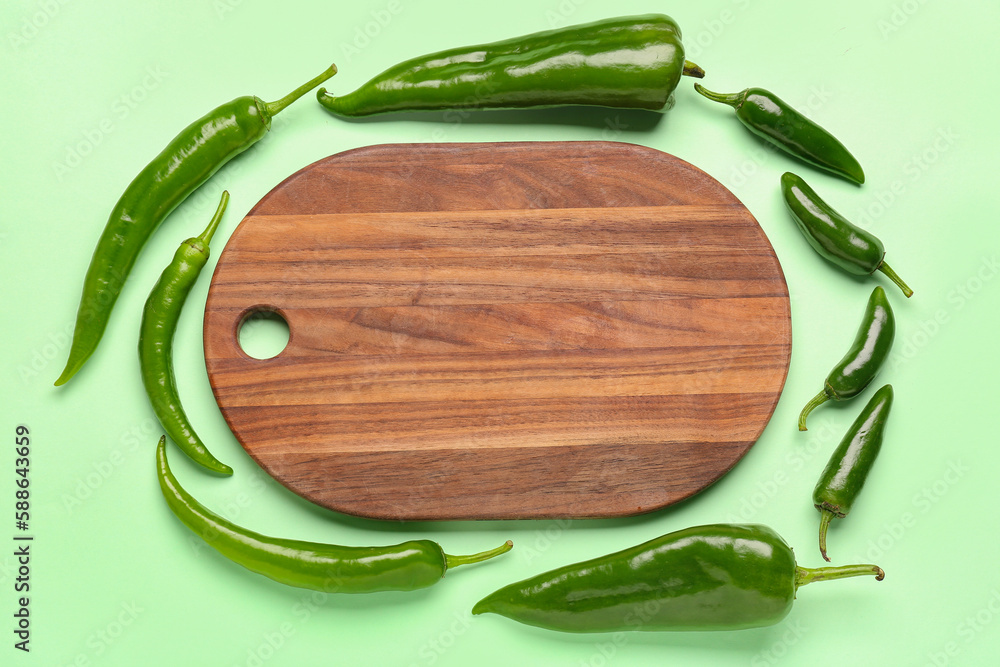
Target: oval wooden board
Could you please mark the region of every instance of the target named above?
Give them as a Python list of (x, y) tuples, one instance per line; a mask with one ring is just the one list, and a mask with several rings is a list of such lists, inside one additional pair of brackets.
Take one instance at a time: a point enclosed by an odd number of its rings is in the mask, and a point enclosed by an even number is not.
[[(382, 519), (489, 519), (621, 516), (647, 512), (682, 500), (711, 484), (736, 464), (758, 438), (773, 412), (789, 367), (791, 335), (787, 286), (772, 247), (750, 212), (721, 184), (686, 162), (650, 148), (615, 142), (540, 142), (536, 143), (418, 144), (372, 146), (337, 154), (306, 167), (276, 187), (241, 222), (221, 254), (210, 287), (204, 321), (205, 354), (210, 382), (223, 415), (243, 447), (274, 478), (308, 500), (340, 512)], [(238, 329), (249, 313), (277, 311), (290, 325), (286, 350), (270, 360), (252, 359), (239, 348)]]

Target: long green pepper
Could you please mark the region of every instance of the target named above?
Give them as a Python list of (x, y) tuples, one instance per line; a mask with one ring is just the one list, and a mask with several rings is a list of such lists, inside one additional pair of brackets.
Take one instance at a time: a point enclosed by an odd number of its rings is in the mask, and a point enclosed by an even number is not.
[(430, 586), (442, 579), (447, 571), (458, 566), (487, 560), (510, 550), (513, 544), (509, 541), (497, 548), (474, 555), (454, 556), (445, 554), (439, 545), (429, 540), (413, 540), (386, 547), (351, 547), (270, 537), (247, 530), (210, 511), (182, 488), (168, 466), (165, 437), (161, 437), (156, 450), (157, 472), (162, 493), (171, 510), (185, 525), (226, 558), (254, 572), (286, 585), (330, 593), (358, 594), (385, 591), (410, 591)]
[(183, 306), (210, 255), (209, 245), (230, 199), (228, 191), (224, 191), (215, 214), (202, 234), (183, 242), (151, 291), (143, 309), (138, 348), (143, 384), (157, 418), (167, 433), (188, 456), (209, 470), (229, 476), (233, 471), (229, 466), (219, 461), (210, 453), (196, 433), (182, 406), (177, 389), (172, 360), (172, 341)]
[(276, 102), (267, 103), (254, 96), (240, 97), (218, 107), (185, 128), (133, 179), (114, 207), (92, 257), (84, 282), (70, 353), (65, 368), (54, 385), (62, 385), (76, 374), (97, 348), (107, 325), (111, 312), (136, 259), (150, 236), (171, 211), (227, 162), (263, 138), (271, 127), (271, 118), (297, 99), (334, 75), (337, 67), (332, 66), (321, 74)]
[(821, 555), (828, 561), (826, 542), (827, 531), (832, 519), (846, 517), (865, 484), (869, 473), (881, 449), (885, 427), (893, 402), (893, 390), (891, 385), (885, 385), (874, 394), (855, 420), (830, 458), (818, 480), (813, 493), (814, 506), (821, 512), (819, 543)]
[(830, 372), (825, 380), (823, 389), (805, 405), (799, 416), (798, 429), (805, 432), (807, 419), (812, 410), (829, 400), (841, 401), (850, 399), (861, 393), (877, 375), (888, 357), (894, 339), (895, 319), (884, 289), (878, 285), (869, 297), (866, 309), (854, 340), (848, 351)]
[(488, 108), (536, 108), (569, 105), (583, 105), (665, 111), (673, 105), (674, 91), (682, 75), (704, 77), (704, 70), (685, 60), (680, 28), (672, 18), (657, 13), (614, 18), (536, 33), (491, 43), (450, 49), (416, 57), (389, 68), (349, 94), (334, 96), (322, 88), (317, 91), (318, 102), (338, 117), (358, 117), (393, 112)]
[(472, 614), (495, 613), (528, 625), (564, 632), (675, 631), (734, 630), (774, 625), (790, 612), (798, 588), (812, 582), (868, 575), (883, 579), (885, 573), (874, 564), (809, 569), (797, 565), (792, 550), (776, 532), (764, 525), (741, 524), (714, 524), (680, 530), (621, 551), (546, 572), (499, 589), (475, 604)]

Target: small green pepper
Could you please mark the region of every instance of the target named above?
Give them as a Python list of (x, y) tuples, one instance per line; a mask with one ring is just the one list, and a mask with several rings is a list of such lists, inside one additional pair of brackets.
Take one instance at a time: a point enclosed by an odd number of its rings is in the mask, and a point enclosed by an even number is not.
[(334, 97), (321, 88), (316, 92), (319, 102), (335, 116), (358, 117), (392, 112), (487, 108), (517, 108), (585, 105), (667, 111), (673, 104), (673, 92), (683, 74), (702, 78), (704, 71), (685, 60), (680, 28), (672, 18), (657, 14), (621, 17), (546, 31), (487, 44), (450, 49), (414, 58), (389, 68), (349, 94)]
[(907, 298), (914, 293), (896, 274), (884, 260), (885, 252), (883, 243), (874, 235), (854, 225), (822, 200), (804, 180), (792, 173), (786, 172), (781, 178), (781, 189), (787, 206), (800, 230), (817, 253), (847, 272), (856, 275), (871, 275), (877, 270), (881, 271), (899, 287)]
[(881, 448), (885, 426), (893, 401), (893, 390), (891, 385), (885, 385), (875, 393), (856, 419), (829, 460), (817, 483), (813, 493), (814, 506), (821, 512), (819, 540), (820, 552), (825, 560), (830, 561), (826, 548), (827, 530), (832, 519), (846, 517), (862, 489)]
[(156, 455), (158, 476), (162, 493), (173, 513), (196, 534), (225, 557), (250, 570), (287, 585), (330, 593), (366, 593), (384, 591), (409, 591), (431, 586), (441, 579), (450, 568), (486, 560), (510, 550), (513, 544), (509, 541), (493, 550), (466, 556), (447, 556), (435, 542), (428, 540), (413, 540), (391, 546), (379, 547), (351, 547), (269, 537), (245, 529), (210, 511), (181, 487), (168, 466), (164, 436), (159, 439)]
[(69, 357), (56, 385), (63, 385), (78, 372), (96, 349), (103, 335), (115, 303), (136, 260), (148, 239), (170, 212), (226, 163), (262, 139), (270, 129), (273, 117), (303, 95), (336, 74), (336, 66), (331, 67), (276, 102), (267, 103), (255, 96), (239, 97), (214, 109), (185, 128), (150, 162), (133, 179), (115, 205), (95, 249), (84, 280)]
[(753, 133), (807, 163), (845, 178), (858, 184), (864, 184), (865, 176), (862, 167), (845, 146), (830, 133), (793, 108), (769, 91), (759, 88), (748, 88), (738, 93), (722, 94), (713, 92), (696, 83), (694, 88), (706, 98), (732, 106), (736, 111), (737, 118)]
[(852, 345), (839, 363), (835, 365), (826, 378), (823, 390), (806, 404), (799, 416), (798, 425), (800, 431), (805, 431), (807, 415), (815, 408), (828, 400), (847, 400), (860, 394), (876, 376), (887, 358), (893, 342), (895, 327), (894, 316), (883, 287), (878, 286), (873, 291), (868, 301), (862, 321)]
[(155, 414), (166, 432), (188, 456), (208, 469), (226, 475), (231, 475), (233, 471), (229, 466), (217, 460), (202, 443), (186, 415), (178, 394), (172, 362), (172, 340), (186, 299), (210, 255), (209, 245), (229, 201), (229, 192), (224, 190), (216, 212), (208, 226), (200, 236), (188, 239), (183, 242), (151, 291), (143, 309), (138, 348), (143, 384)]
[(866, 575), (884, 578), (884, 572), (877, 565), (856, 565), (810, 569), (797, 566), (792, 550), (774, 530), (762, 525), (716, 524), (679, 530), (625, 550), (549, 571), (499, 589), (475, 604), (473, 614), (496, 613), (528, 625), (564, 632), (671, 631), (735, 630), (773, 625), (790, 612), (797, 589), (811, 582)]

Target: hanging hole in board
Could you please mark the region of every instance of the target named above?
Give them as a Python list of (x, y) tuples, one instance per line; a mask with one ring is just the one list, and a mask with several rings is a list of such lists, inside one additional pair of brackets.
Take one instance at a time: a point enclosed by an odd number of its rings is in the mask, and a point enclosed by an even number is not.
[(250, 357), (260, 360), (266, 360), (278, 356), (285, 348), (289, 342), (290, 332), (287, 322), (282, 315), (270, 308), (260, 307), (251, 310), (246, 314), (239, 325), (237, 337), (240, 348)]

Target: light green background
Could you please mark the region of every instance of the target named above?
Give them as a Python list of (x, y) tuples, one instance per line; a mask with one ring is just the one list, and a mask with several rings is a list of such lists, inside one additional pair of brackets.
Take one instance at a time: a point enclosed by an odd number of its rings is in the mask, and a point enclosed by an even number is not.
[[(988, 665), (1000, 655), (1000, 581), (996, 500), (1000, 450), (995, 433), (1000, 236), (997, 223), (998, 4), (992, 0), (849, 0), (833, 3), (733, 0), (665, 4), (630, 0), (507, 0), (495, 4), (448, 0), (359, 0), (350, 3), (244, 0), (155, 2), (4, 1), (1, 11), (0, 264), (3, 285), (0, 492), (0, 663), (50, 665), (708, 665)], [(757, 217), (782, 262), (791, 295), (794, 346), (786, 387), (766, 433), (731, 473), (688, 503), (643, 517), (612, 521), (385, 524), (342, 516), (315, 508), (267, 478), (243, 452), (216, 409), (204, 369), (200, 324), (210, 271), (226, 239), (249, 208), (285, 176), (322, 157), (358, 146), (390, 142), (540, 140), (625, 140), (670, 152), (697, 165), (729, 187)], [(97, 354), (71, 384), (55, 389), (90, 252), (113, 204), (133, 175), (191, 120), (239, 94), (277, 98), (333, 61), (341, 68), (331, 88), (345, 92), (400, 59), (443, 48), (617, 15), (663, 11), (680, 21), (691, 58), (707, 69), (709, 87), (728, 92), (753, 84), (771, 89), (836, 133), (862, 161), (869, 179), (862, 189), (815, 172), (763, 147), (720, 106), (701, 99), (684, 80), (674, 109), (658, 123), (631, 113), (546, 114), (477, 116), (458, 123), (424, 116), (348, 124), (329, 117), (310, 95), (279, 116), (269, 137), (223, 170), (167, 220), (138, 261)], [(799, 172), (838, 209), (883, 238), (893, 266), (917, 292), (907, 301), (885, 281), (899, 325), (894, 350), (880, 381), (893, 383), (897, 398), (881, 457), (853, 514), (831, 530), (830, 547), (836, 562), (875, 560), (888, 572), (881, 584), (867, 578), (807, 586), (786, 621), (770, 628), (732, 633), (569, 636), (529, 628), (496, 616), (470, 617), (471, 604), (498, 586), (562, 564), (613, 551), (689, 525), (732, 520), (769, 523), (795, 547), (802, 565), (820, 566), (810, 493), (820, 469), (868, 395), (846, 406), (824, 406), (814, 413), (808, 434), (795, 431), (795, 416), (852, 338), (872, 283), (850, 278), (819, 259), (799, 235), (780, 202), (777, 177), (788, 168)], [(187, 411), (214, 453), (236, 469), (231, 480), (204, 475), (179, 454), (173, 457), (176, 475), (204, 503), (242, 524), (268, 534), (348, 544), (383, 544), (429, 536), (454, 553), (476, 551), (513, 538), (515, 551), (488, 564), (456, 570), (434, 588), (409, 594), (333, 597), (287, 588), (236, 567), (199, 543), (166, 509), (155, 482), (152, 451), (159, 432), (140, 383), (135, 344), (142, 302), (179, 242), (204, 227), (223, 187), (233, 194), (208, 270), (193, 293), (177, 333), (176, 369)], [(14, 650), (14, 429), (28, 424), (32, 435), (31, 654)]]

